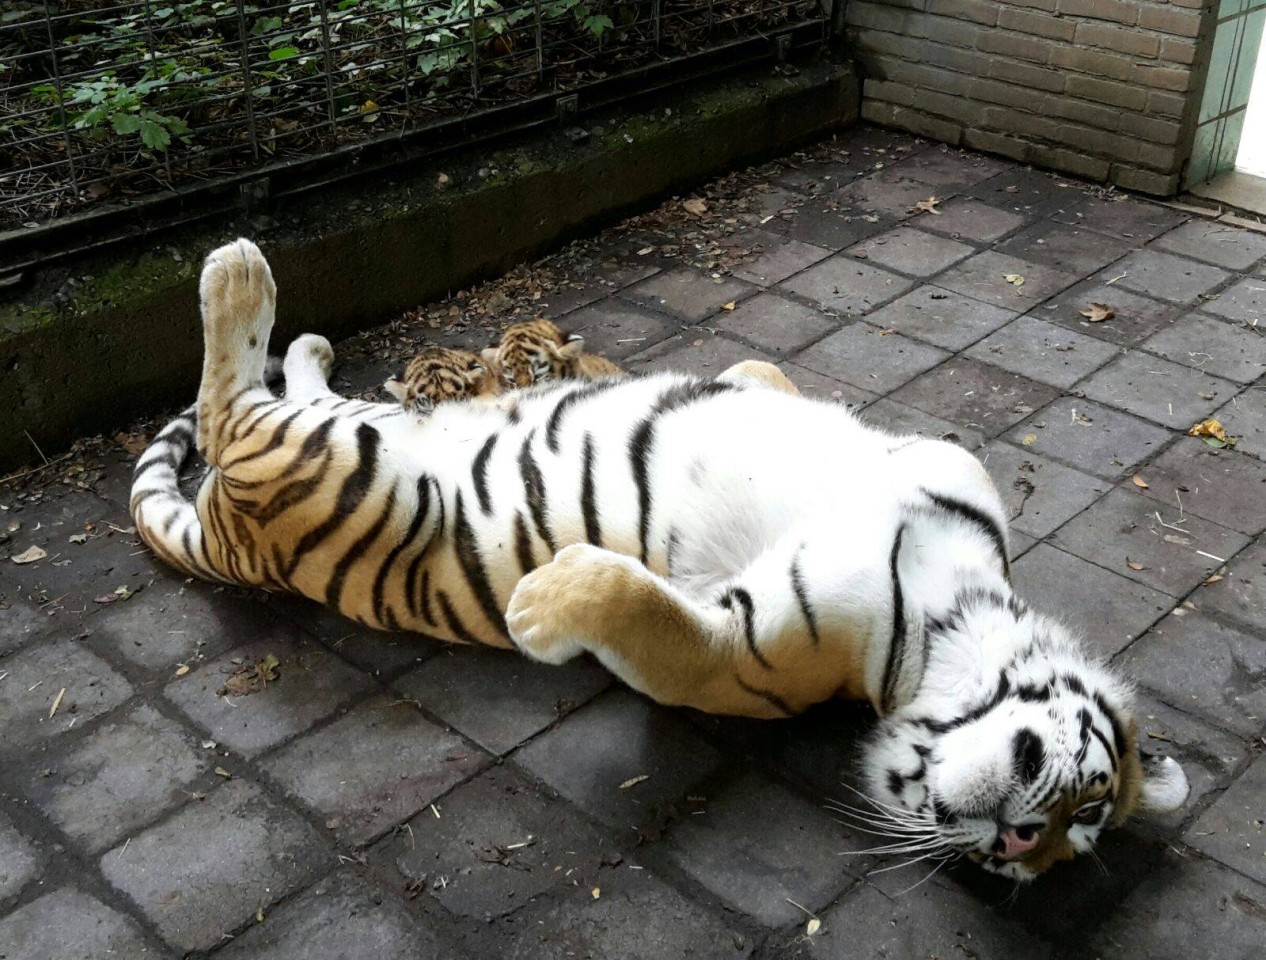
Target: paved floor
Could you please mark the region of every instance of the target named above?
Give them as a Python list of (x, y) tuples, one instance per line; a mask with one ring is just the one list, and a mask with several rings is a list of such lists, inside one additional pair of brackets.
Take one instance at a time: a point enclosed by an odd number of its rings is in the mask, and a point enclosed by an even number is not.
[[(1266, 685), (1266, 333), (1266, 234), (1228, 228), (1008, 164), (864, 128), (781, 163), (734, 175), (599, 237), (342, 346), (341, 386), (366, 390), (426, 335), (449, 343), (487, 341), (502, 320), (543, 311), (637, 371), (664, 366), (714, 372), (745, 356), (777, 359), (805, 391), (859, 405), (877, 424), (955, 436), (982, 456), (1013, 511), (1017, 584), (1034, 604), (1068, 616), (1139, 685), (1145, 745), (1183, 760), (1195, 789), (1182, 814), (1111, 833), (1100, 852), (1019, 891), (966, 865), (925, 880), (923, 864), (888, 872), (822, 805), (843, 795), (866, 710), (830, 704), (789, 722), (732, 721), (659, 708), (617, 686), (594, 664), (541, 669), (512, 656), (366, 632), (303, 603), (179, 580), (138, 546), (124, 505), (137, 434), (88, 442), (41, 474), (0, 490), (0, 958), (323, 957), (775, 958), (1258, 957), (1266, 940)], [(1238, 442), (1218, 450), (1185, 431), (1215, 415)], [(1112, 308), (1112, 319), (1090, 322), (1091, 303)]]

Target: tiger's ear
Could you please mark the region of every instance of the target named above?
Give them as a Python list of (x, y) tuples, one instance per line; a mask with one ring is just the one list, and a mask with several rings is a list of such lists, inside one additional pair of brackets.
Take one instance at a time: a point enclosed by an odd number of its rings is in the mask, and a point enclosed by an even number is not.
[(498, 348), (492, 347), (486, 347), (480, 353), (480, 358), (489, 373), (496, 373), (499, 368), (499, 352)]
[(584, 338), (579, 334), (571, 334), (566, 336), (565, 341), (560, 344), (549, 343), (551, 350), (558, 358), (569, 361), (578, 358), (583, 352), (585, 344)]
[(407, 400), (407, 387), (399, 380), (393, 377), (383, 384), (383, 388), (399, 402), (404, 404)]
[(1188, 797), (1190, 789), (1189, 781), (1180, 764), (1171, 757), (1142, 757), (1143, 775), (1137, 806), (1138, 813), (1168, 813), (1180, 809)]

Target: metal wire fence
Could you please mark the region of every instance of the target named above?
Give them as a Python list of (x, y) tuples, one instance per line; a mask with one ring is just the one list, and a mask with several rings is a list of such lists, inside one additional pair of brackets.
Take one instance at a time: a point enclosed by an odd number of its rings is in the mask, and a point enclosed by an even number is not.
[(68, 213), (216, 180), (282, 160), (330, 153), (343, 147), (437, 130), (444, 122), (584, 88), (657, 62), (674, 60), (822, 17), (818, 0), (317, 0), (277, 3), (236, 0), (50, 0), (6, 0), (0, 7), (0, 230), (46, 223)]

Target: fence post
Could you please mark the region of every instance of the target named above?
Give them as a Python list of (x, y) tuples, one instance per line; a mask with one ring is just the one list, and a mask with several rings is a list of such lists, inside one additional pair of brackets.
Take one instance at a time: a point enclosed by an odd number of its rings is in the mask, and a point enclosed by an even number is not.
[(250, 52), (243, 0), (236, 0), (236, 6), (241, 57), (241, 70), (244, 100), (247, 114), (247, 120), (253, 159), (259, 159), (259, 150), (257, 126), (253, 108), (254, 85), (250, 64)]

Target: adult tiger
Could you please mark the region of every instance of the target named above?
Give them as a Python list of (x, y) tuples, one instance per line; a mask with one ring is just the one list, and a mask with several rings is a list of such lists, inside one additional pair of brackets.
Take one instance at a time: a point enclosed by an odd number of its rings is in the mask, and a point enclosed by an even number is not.
[[(140, 536), (167, 562), (198, 577), (300, 593), (370, 625), (518, 649), (553, 664), (588, 650), (625, 682), (663, 703), (758, 717), (781, 717), (833, 696), (867, 699), (882, 718), (863, 763), (884, 826), (924, 851), (965, 853), (997, 872), (1024, 880), (1090, 846), (1102, 828), (1142, 809), (1175, 809), (1186, 796), (1186, 778), (1176, 763), (1143, 764), (1125, 686), (1086, 656), (1065, 628), (1026, 609), (1009, 586), (1006, 516), (980, 462), (951, 444), (871, 430), (839, 405), (806, 400), (769, 364), (739, 365), (712, 381), (677, 374), (544, 385), (490, 402), (441, 404), (424, 420), (391, 405), (340, 399), (325, 385), (332, 353), (322, 337), (299, 338), (286, 356), (287, 396), (279, 401), (262, 384), (276, 293), (267, 263), (254, 244), (240, 240), (209, 255), (201, 280), (205, 359), (197, 406), (163, 430), (138, 462), (131, 503)], [(193, 505), (177, 490), (177, 472), (193, 438), (211, 467)]]

